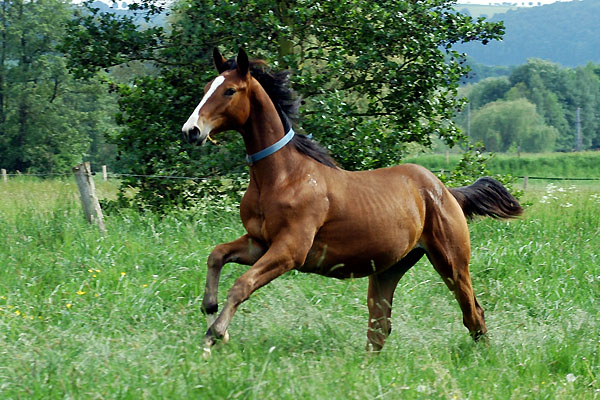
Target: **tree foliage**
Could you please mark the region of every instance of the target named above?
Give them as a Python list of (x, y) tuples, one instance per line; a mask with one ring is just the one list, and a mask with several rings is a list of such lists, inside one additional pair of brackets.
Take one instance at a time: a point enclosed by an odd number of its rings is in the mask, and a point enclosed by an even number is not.
[(557, 136), (556, 129), (545, 124), (542, 117), (536, 111), (536, 106), (525, 99), (521, 98), (516, 100), (507, 101), (503, 100), (489, 103), (473, 114), (471, 126), (471, 135), (474, 140), (483, 142), (487, 150), (495, 152), (505, 152), (511, 150), (517, 150), (526, 152), (547, 151), (553, 149)]
[[(180, 0), (170, 8), (170, 25), (165, 29), (154, 27), (139, 28), (125, 17), (116, 17), (92, 9), (74, 19), (70, 26), (66, 47), (73, 56), (70, 60), (72, 69), (84, 77), (119, 63), (135, 60), (152, 64), (159, 73), (116, 86), (120, 97), (122, 131), (113, 139), (131, 171), (137, 173), (203, 175), (221, 174), (243, 166), (239, 141), (230, 136), (220, 145), (198, 150), (183, 147), (178, 134), (181, 125), (201, 97), (203, 85), (215, 75), (210, 56), (213, 47), (218, 46), (226, 53), (232, 54), (242, 46), (253, 56), (267, 60), (275, 69), (292, 69), (294, 87), (305, 101), (300, 127), (327, 146), (344, 168), (365, 169), (398, 163), (406, 142), (418, 142), (429, 146), (433, 134), (453, 145), (461, 136), (459, 131), (449, 120), (461, 103), (456, 96), (459, 78), (467, 72), (461, 56), (451, 48), (455, 43), (473, 41), (487, 42), (500, 37), (503, 31), (502, 24), (492, 24), (457, 13), (452, 8), (453, 2), (445, 0), (395, 1), (338, 0), (323, 2), (312, 0), (255, 0), (243, 2), (232, 1)], [(193, 184), (128, 181), (127, 185), (142, 185), (138, 202), (157, 206), (153, 193), (170, 193), (172, 203), (186, 204), (193, 199)], [(138, 12), (161, 12), (151, 0), (137, 4)]]
[[(490, 150), (506, 151), (512, 143), (527, 143), (527, 151), (537, 152), (554, 150), (571, 151), (576, 149), (577, 111), (579, 107), (582, 138), (582, 149), (593, 149), (600, 148), (600, 67), (591, 63), (577, 68), (564, 68), (556, 64), (531, 58), (527, 63), (514, 68), (508, 77), (492, 78), (485, 79), (467, 88), (463, 92), (470, 102), (472, 115), (471, 131), (479, 138), (488, 137), (488, 141), (484, 140)], [(490, 141), (494, 127), (485, 127), (485, 121), (491, 121), (492, 116), (505, 115), (508, 122), (508, 109), (521, 99), (536, 106), (532, 108), (523, 102), (523, 110), (512, 110), (521, 117), (521, 123), (516, 123), (516, 116), (510, 117), (513, 122), (512, 129), (517, 129), (510, 134), (519, 140), (510, 139), (510, 143), (492, 145)], [(468, 127), (467, 115), (463, 112), (457, 120), (461, 126)], [(527, 109), (530, 114), (526, 119), (522, 111)], [(475, 117), (481, 119), (475, 127)], [(533, 140), (536, 135), (542, 137)]]
[(89, 152), (92, 142), (98, 155), (105, 149), (104, 131), (110, 124), (109, 102), (104, 104), (105, 108), (99, 110), (98, 103), (102, 103), (105, 88), (97, 82), (76, 83), (66, 68), (66, 61), (57, 50), (57, 44), (63, 37), (65, 24), (71, 17), (70, 5), (58, 0), (2, 1), (0, 8), (0, 157), (3, 169), (33, 172), (67, 172)]

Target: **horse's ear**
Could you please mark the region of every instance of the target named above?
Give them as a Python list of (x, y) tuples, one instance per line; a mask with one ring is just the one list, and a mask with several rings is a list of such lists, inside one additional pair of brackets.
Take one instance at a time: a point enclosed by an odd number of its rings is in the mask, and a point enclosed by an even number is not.
[(216, 68), (219, 73), (222, 73), (228, 68), (225, 66), (226, 60), (220, 53), (217, 47), (214, 47), (213, 52), (213, 57), (215, 65)]
[(249, 70), (249, 60), (247, 55), (245, 51), (244, 51), (241, 47), (238, 52), (237, 58), (236, 60), (237, 66), (237, 70), (240, 75), (244, 77), (248, 74)]

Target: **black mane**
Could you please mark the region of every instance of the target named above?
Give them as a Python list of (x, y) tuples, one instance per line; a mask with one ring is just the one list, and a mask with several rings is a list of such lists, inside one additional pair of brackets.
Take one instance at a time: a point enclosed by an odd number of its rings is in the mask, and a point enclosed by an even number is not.
[[(273, 72), (263, 60), (252, 60), (250, 63), (250, 74), (258, 81), (269, 96), (276, 108), (284, 126), (285, 131), (288, 132), (296, 123), (298, 119), (298, 112), (301, 100), (290, 87), (290, 71), (285, 70)], [(299, 152), (312, 158), (318, 162), (333, 168), (338, 168), (336, 163), (326, 150), (315, 141), (305, 135), (296, 133), (291, 142)], [(223, 65), (231, 70), (236, 69), (237, 65), (235, 59), (230, 59)]]

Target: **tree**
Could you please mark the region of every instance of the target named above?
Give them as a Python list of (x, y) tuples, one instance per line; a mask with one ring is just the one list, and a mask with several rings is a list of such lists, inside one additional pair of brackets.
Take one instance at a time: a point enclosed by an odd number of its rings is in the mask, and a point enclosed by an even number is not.
[(569, 77), (570, 72), (556, 64), (536, 59), (530, 59), (527, 63), (515, 68), (509, 79), (513, 88), (507, 95), (507, 99), (512, 100), (523, 97), (535, 104), (538, 112), (544, 119), (547, 124), (554, 127), (558, 132), (558, 150), (572, 150), (574, 142), (574, 113), (570, 111), (573, 107), (572, 102), (572, 87)]
[(70, 5), (59, 0), (3, 1), (0, 10), (0, 154), (3, 169), (35, 172), (58, 172), (69, 171), (88, 151), (92, 138), (99, 138), (97, 120), (107, 119), (106, 113), (98, 110), (94, 105), (105, 89), (96, 82), (78, 85), (68, 72), (64, 58), (56, 51), (56, 44), (63, 37), (65, 24), (71, 17)]
[(483, 142), (487, 150), (497, 152), (505, 152), (511, 150), (530, 152), (552, 151), (558, 134), (555, 128), (545, 125), (543, 119), (536, 111), (536, 106), (525, 99), (519, 99), (508, 101), (499, 100), (486, 105), (472, 115), (471, 134), (474, 140)]
[[(209, 55), (215, 45), (232, 53), (239, 47), (245, 47), (249, 53), (267, 60), (277, 69), (290, 68), (294, 73), (294, 86), (305, 100), (301, 126), (328, 147), (346, 169), (372, 168), (397, 163), (407, 141), (430, 145), (431, 135), (437, 135), (453, 145), (462, 135), (449, 120), (462, 102), (455, 97), (460, 77), (468, 71), (461, 56), (450, 48), (457, 42), (480, 41), (484, 43), (500, 37), (503, 25), (477, 20), (454, 11), (452, 1), (443, 0), (371, 2), (364, 0), (318, 2), (313, 0), (256, 0), (245, 2), (230, 1), (182, 0), (172, 5), (169, 29), (136, 27), (132, 19), (114, 17), (94, 10), (80, 16), (71, 23), (66, 46), (70, 51), (72, 68), (83, 75), (127, 61), (138, 60), (154, 63), (159, 69), (158, 75), (141, 77), (132, 84), (119, 85), (124, 131), (115, 139), (123, 156), (129, 157), (131, 171), (138, 173), (223, 173), (232, 164), (218, 161), (234, 158), (242, 165), (241, 151), (236, 155), (227, 147), (202, 150), (213, 154), (216, 162), (208, 166), (190, 162), (191, 149), (184, 153), (175, 134), (201, 96), (201, 88), (214, 74)], [(179, 203), (190, 190), (169, 184), (169, 192)], [(167, 192), (158, 182), (141, 183), (144, 193)], [(154, 4), (148, 0), (134, 7), (141, 11), (153, 11)]]
[(574, 93), (573, 106), (580, 109), (582, 138), (582, 144), (584, 149), (592, 148), (596, 149), (600, 148), (600, 76), (595, 72), (597, 67), (590, 63), (585, 66), (576, 68), (573, 78), (573, 95)]
[[(525, 99), (534, 104), (537, 112), (548, 126), (555, 127), (557, 134), (555, 150), (570, 151), (575, 150), (577, 125), (577, 108), (581, 116), (582, 149), (592, 149), (600, 147), (600, 78), (597, 66), (591, 63), (574, 69), (566, 68), (546, 61), (531, 59), (525, 64), (516, 67), (507, 79), (497, 78), (482, 81), (461, 89), (462, 95), (468, 97), (472, 112), (492, 102), (499, 100), (511, 101)], [(463, 112), (456, 121), (466, 127), (466, 117)]]
[(469, 101), (473, 109), (477, 109), (487, 104), (504, 98), (504, 97), (510, 89), (511, 85), (506, 77), (499, 77), (497, 78), (488, 78), (479, 82), (477, 85), (474, 85), (469, 95)]

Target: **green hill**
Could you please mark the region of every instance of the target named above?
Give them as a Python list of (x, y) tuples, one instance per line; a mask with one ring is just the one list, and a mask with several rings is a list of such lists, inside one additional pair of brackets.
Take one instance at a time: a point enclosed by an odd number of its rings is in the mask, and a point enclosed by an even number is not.
[(490, 5), (466, 4), (457, 4), (455, 8), (458, 12), (459, 11), (464, 14), (468, 14), (475, 18), (479, 17), (483, 17), (490, 18), (497, 14), (502, 14), (508, 12), (506, 11), (517, 9), (516, 6)]
[[(471, 43), (455, 46), (458, 51), (465, 52), (478, 63), (489, 65), (515, 65), (525, 63), (528, 58), (538, 58), (559, 63), (565, 66), (574, 66), (583, 65), (590, 61), (596, 63), (600, 63), (600, 25), (598, 21), (600, 14), (600, 0), (580, 0), (582, 1), (560, 2), (537, 7), (510, 9), (504, 13), (494, 14), (490, 21), (504, 21), (506, 33), (502, 42), (493, 42), (485, 46), (478, 43)], [(460, 11), (465, 7), (459, 4), (456, 8)], [(488, 7), (491, 11), (496, 7)]]

